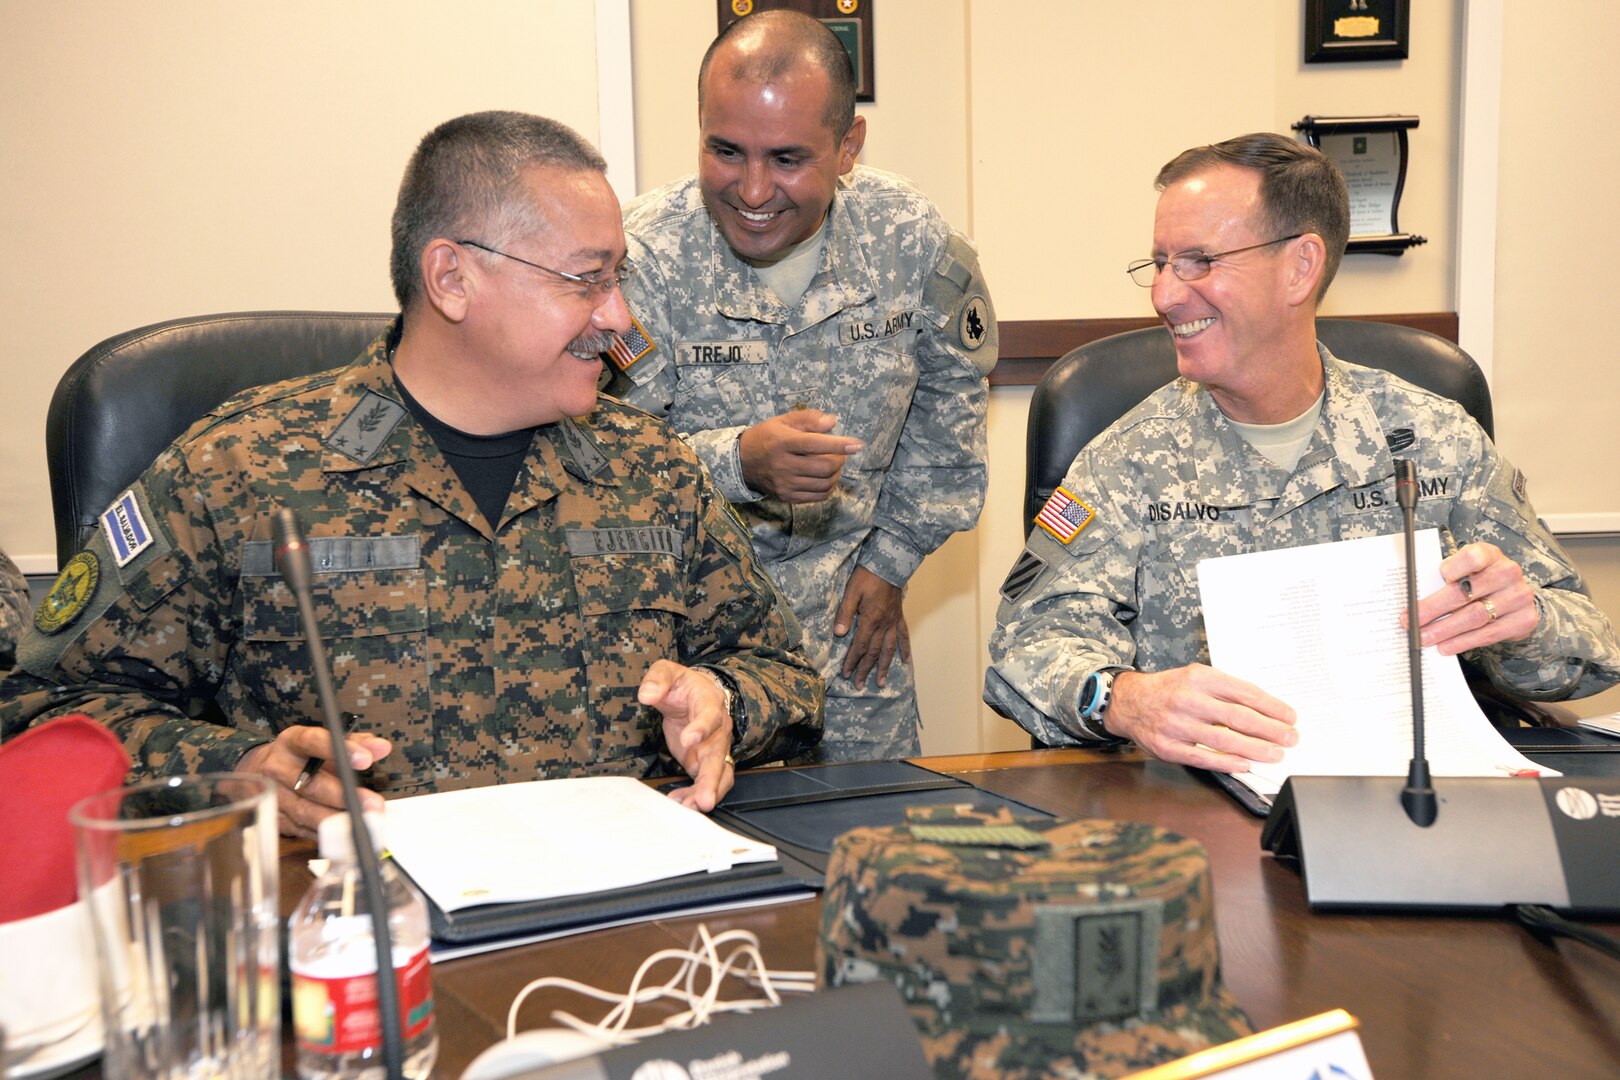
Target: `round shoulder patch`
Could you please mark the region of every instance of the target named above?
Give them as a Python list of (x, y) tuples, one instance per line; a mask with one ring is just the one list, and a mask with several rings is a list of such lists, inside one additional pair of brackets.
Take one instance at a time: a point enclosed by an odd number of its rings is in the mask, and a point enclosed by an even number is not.
[(987, 339), (989, 330), (988, 317), (988, 306), (984, 295), (973, 295), (963, 306), (959, 315), (958, 326), (959, 340), (964, 348), (974, 351), (981, 347)]
[(85, 608), (94, 595), (99, 578), (99, 564), (93, 552), (83, 551), (76, 555), (64, 566), (50, 590), (35, 613), (34, 624), (40, 632), (50, 634), (59, 631), (72, 623)]

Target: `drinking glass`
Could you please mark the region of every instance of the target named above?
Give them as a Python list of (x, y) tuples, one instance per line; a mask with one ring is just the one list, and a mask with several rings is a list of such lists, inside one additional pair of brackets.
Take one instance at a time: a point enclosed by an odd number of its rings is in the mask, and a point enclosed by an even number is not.
[(102, 1073), (111, 1080), (277, 1080), (280, 1070), (278, 834), (274, 788), (266, 778), (234, 774), (205, 774), (152, 781), (87, 797), (72, 808), (69, 817), (75, 829), (81, 897), (89, 898), (96, 945), (106, 1043)]

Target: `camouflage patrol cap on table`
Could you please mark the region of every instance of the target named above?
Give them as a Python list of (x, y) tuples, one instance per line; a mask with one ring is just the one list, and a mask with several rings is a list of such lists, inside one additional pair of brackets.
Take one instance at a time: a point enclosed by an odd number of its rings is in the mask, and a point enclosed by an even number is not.
[(1112, 821), (1014, 820), (1008, 812), (945, 806), (914, 808), (905, 827), (856, 829), (837, 839), (828, 867), (818, 946), (818, 971), (823, 987), (888, 978), (901, 990), (937, 1076), (950, 1078), (1117, 1077), (1251, 1033), (1249, 1020), (1220, 982), (1210, 870), (1202, 845), (1149, 824)]

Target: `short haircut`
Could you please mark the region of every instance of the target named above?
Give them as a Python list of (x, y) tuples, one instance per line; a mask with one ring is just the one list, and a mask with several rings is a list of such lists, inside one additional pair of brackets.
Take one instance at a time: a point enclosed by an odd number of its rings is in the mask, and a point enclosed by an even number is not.
[(498, 247), (545, 226), (544, 216), (521, 181), (530, 167), (556, 167), (564, 170), (606, 172), (606, 162), (594, 147), (566, 125), (544, 117), (509, 111), (491, 111), (465, 115), (440, 125), (422, 139), (405, 170), (392, 220), (391, 279), (401, 311), (408, 311), (421, 294), (421, 254), (434, 238), (473, 239)]
[(1255, 170), (1260, 173), (1260, 192), (1265, 220), (1256, 223), (1277, 237), (1312, 231), (1324, 238), (1326, 262), (1316, 298), (1319, 305), (1339, 267), (1349, 236), (1349, 203), (1346, 183), (1337, 166), (1320, 150), (1276, 133), (1245, 134), (1219, 143), (1187, 149), (1161, 168), (1154, 183), (1160, 192), (1173, 183), (1223, 165)]
[(782, 78), (803, 60), (826, 74), (831, 90), (822, 123), (840, 140), (854, 123), (856, 87), (853, 66), (848, 51), (822, 22), (798, 11), (779, 9), (759, 12), (737, 20), (717, 36), (703, 56), (698, 77), (698, 105), (701, 118), (704, 100), (704, 84), (713, 56), (721, 46), (734, 38), (758, 40), (759, 49), (741, 57), (728, 69), (734, 79), (756, 83), (768, 83)]

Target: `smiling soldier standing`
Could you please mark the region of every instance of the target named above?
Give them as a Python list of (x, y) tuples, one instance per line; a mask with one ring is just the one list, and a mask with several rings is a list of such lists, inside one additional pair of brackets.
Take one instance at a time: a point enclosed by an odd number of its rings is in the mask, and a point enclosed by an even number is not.
[(902, 597), (906, 583), (930, 551), (977, 521), (985, 491), (986, 376), (997, 360), (997, 331), (992, 305), (972, 246), (908, 181), (857, 164), (866, 122), (854, 114), (855, 85), (849, 57), (832, 33), (808, 15), (772, 10), (736, 21), (712, 43), (699, 69), (699, 172), (629, 204), (624, 221), (638, 275), (624, 286), (634, 325), (610, 355), (617, 371), (608, 391), (669, 419), (696, 449), (750, 528), (755, 546), (805, 627), (807, 649), (828, 683), (825, 736), (809, 760), (862, 760), (904, 756), (919, 751), (918, 717)]

